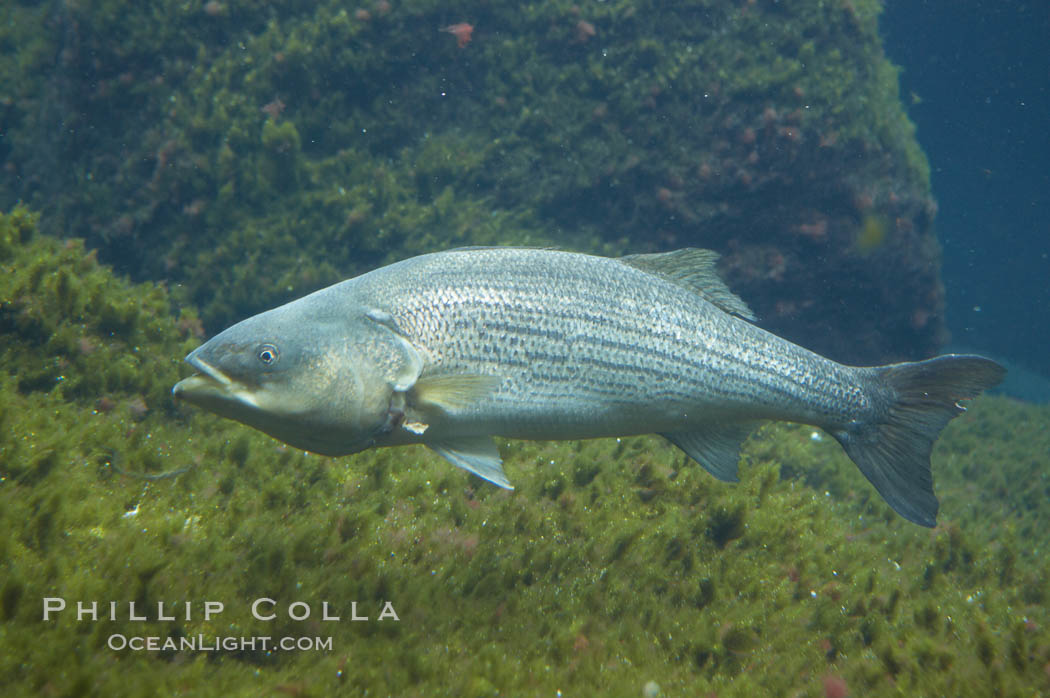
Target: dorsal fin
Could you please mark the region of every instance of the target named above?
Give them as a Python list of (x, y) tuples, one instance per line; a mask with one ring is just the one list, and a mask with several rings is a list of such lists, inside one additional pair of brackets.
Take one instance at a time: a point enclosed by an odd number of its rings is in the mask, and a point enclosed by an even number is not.
[(743, 300), (731, 291), (718, 274), (715, 266), (719, 256), (715, 251), (696, 248), (685, 248), (662, 253), (628, 255), (620, 258), (619, 261), (641, 270), (661, 277), (673, 283), (696, 293), (723, 310), (749, 320), (756, 320), (755, 315)]

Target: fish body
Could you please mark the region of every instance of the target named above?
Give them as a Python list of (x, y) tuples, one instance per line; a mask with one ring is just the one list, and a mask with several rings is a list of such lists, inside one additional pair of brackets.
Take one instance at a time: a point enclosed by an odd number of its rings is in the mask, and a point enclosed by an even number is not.
[(937, 510), (928, 457), (939, 430), (963, 409), (957, 403), (1002, 380), (1001, 366), (978, 356), (942, 356), (922, 362), (876, 367), (851, 367), (836, 363), (749, 323), (750, 309), (717, 278), (714, 253), (693, 249), (616, 259), (561, 251), (515, 248), (474, 248), (422, 255), (375, 270), (242, 321), (219, 334), (186, 357), (199, 373), (175, 385), (176, 396), (259, 429), (294, 446), (327, 455), (344, 455), (373, 447), (423, 443), (453, 463), (501, 486), (510, 487), (491, 436), (530, 439), (572, 439), (661, 433), (721, 480), (736, 480), (740, 444), (761, 420), (783, 420), (819, 426), (834, 436), (893, 508), (913, 522), (932, 527)]

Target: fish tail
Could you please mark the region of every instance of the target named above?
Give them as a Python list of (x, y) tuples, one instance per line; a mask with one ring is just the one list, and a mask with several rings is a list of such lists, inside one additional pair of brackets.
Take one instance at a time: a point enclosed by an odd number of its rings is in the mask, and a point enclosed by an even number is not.
[(874, 381), (873, 393), (877, 406), (874, 417), (866, 420), (856, 420), (845, 427), (831, 432), (846, 452), (889, 505), (903, 517), (921, 526), (934, 527), (939, 504), (933, 490), (930, 456), (938, 435), (950, 420), (966, 410), (958, 401), (975, 397), (982, 391), (1000, 383), (1006, 370), (994, 361), (975, 355), (945, 355), (918, 362), (894, 364), (861, 370), (870, 371)]

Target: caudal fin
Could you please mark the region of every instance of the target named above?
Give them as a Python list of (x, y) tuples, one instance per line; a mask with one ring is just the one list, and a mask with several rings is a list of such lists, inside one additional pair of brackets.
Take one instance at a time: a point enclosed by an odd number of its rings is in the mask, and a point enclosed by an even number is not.
[(933, 444), (944, 427), (950, 420), (966, 410), (957, 401), (975, 397), (982, 391), (999, 383), (1005, 375), (1005, 369), (994, 361), (975, 355), (946, 355), (919, 362), (895, 364), (873, 368), (876, 400), (881, 397), (886, 403), (875, 418), (868, 422), (858, 422), (833, 432), (849, 456), (892, 508), (909, 521), (928, 527), (935, 527), (938, 501), (933, 491), (930, 460)]

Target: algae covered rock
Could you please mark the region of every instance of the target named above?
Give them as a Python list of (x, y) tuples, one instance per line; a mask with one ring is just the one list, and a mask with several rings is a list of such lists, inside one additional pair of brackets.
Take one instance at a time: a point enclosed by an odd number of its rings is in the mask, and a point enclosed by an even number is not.
[(192, 310), (186, 310), (177, 321), (164, 289), (151, 283), (132, 287), (116, 279), (97, 260), (96, 250), (86, 252), (80, 239), (60, 240), (35, 234), (38, 216), (21, 207), (0, 216), (0, 288), (0, 331), (7, 340), (0, 347), (0, 360), (21, 393), (40, 392), (51, 393), (63, 400), (111, 409), (124, 400), (141, 412), (154, 408), (171, 410), (170, 386), (179, 375), (179, 353), (193, 346), (202, 331)]
[[(21, 196), (44, 210), (43, 228), (84, 237), (105, 261), (136, 276), (182, 283), (209, 330), (327, 283), (414, 253), (463, 244), (550, 244), (595, 252), (650, 251), (690, 245), (718, 249), (728, 278), (770, 328), (838, 359), (871, 362), (932, 353), (946, 338), (928, 168), (897, 94), (896, 72), (881, 53), (875, 0), (824, 2), (568, 3), (465, 3), (455, 7), (432, 1), (350, 8), (340, 3), (126, 3), (65, 3), (46, 12), (29, 3), (5, 9), (14, 52), (0, 59), (8, 166), (0, 174), (0, 206)], [(461, 37), (442, 30), (461, 23), (473, 29)]]
[[(298, 452), (238, 424), (174, 406), (166, 393), (198, 328), (188, 311), (177, 321), (164, 288), (117, 278), (81, 247), (36, 234), (36, 217), (20, 207), (0, 219), (0, 549), (0, 689), (6, 695), (235, 695), (284, 694), (481, 695), (522, 693), (638, 696), (658, 677), (661, 695), (817, 695), (828, 686), (872, 696), (1024, 694), (1043, 690), (1050, 653), (1050, 625), (1045, 617), (1047, 464), (1050, 411), (991, 397), (949, 426), (934, 455), (943, 525), (923, 530), (894, 516), (834, 443), (801, 426), (762, 429), (746, 444), (740, 484), (719, 483), (673, 447), (654, 436), (558, 443), (500, 441), (514, 492), (490, 486), (419, 447), (372, 451), (337, 460)], [(102, 389), (115, 404), (104, 408), (92, 391)], [(294, 642), (276, 651), (262, 640)]]

